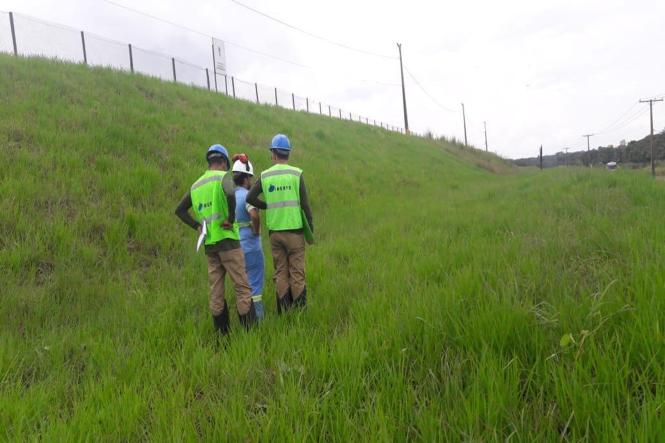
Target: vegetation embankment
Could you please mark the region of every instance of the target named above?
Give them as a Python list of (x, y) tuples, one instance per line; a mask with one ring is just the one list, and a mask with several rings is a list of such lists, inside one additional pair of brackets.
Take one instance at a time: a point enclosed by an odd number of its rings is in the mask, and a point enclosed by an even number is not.
[[(502, 440), (539, 441), (568, 440), (648, 441), (664, 434), (665, 319), (665, 203), (663, 185), (637, 173), (576, 169), (516, 172), (499, 159), (359, 124), (239, 102), (204, 91), (111, 71), (0, 56), (0, 196), (0, 289), (0, 438), (60, 440), (307, 440)], [(309, 304), (306, 312), (277, 318), (271, 281), (266, 287), (267, 320), (247, 334), (233, 317), (233, 336), (218, 344), (208, 310), (204, 256), (194, 254), (195, 235), (172, 215), (177, 201), (204, 168), (204, 149), (214, 141), (249, 155), (258, 171), (269, 166), (267, 145), (274, 132), (288, 133), (294, 145), (293, 163), (305, 169), (319, 243), (307, 252)]]

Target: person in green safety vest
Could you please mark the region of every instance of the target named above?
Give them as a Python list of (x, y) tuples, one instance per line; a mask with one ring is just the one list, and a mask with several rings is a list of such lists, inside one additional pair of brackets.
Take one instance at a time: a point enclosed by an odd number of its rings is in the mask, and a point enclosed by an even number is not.
[[(247, 202), (257, 208), (266, 210), (266, 224), (269, 234), (275, 274), (278, 313), (287, 312), (292, 306), (305, 307), (307, 293), (305, 275), (305, 245), (303, 212), (310, 228), (313, 232), (312, 214), (301, 169), (289, 165), (288, 161), (291, 150), (291, 145), (288, 137), (278, 133), (273, 139), (270, 147), (273, 166), (262, 172), (260, 179), (255, 182), (246, 198)], [(257, 198), (260, 194), (264, 195), (264, 201)]]
[[(237, 301), (237, 311), (242, 325), (248, 330), (257, 320), (251, 296), (251, 291), (246, 274), (244, 257), (239, 240), (239, 229), (235, 219), (235, 194), (232, 174), (228, 172), (230, 163), (227, 149), (217, 143), (211, 146), (206, 153), (206, 158), (209, 168), (191, 187), (179, 204), (175, 212), (178, 217), (186, 224), (197, 230), (201, 234), (205, 223), (205, 251), (208, 263), (208, 277), (210, 288), (210, 297), (209, 306), (212, 313), (214, 326), (223, 336), (229, 332), (229, 311), (224, 295), (224, 280), (227, 272), (233, 282)], [(194, 217), (189, 214), (190, 207), (193, 211)]]

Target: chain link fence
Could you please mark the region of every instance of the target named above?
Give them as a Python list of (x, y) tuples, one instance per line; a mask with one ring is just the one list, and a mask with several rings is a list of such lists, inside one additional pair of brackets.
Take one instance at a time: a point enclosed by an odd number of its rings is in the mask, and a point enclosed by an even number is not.
[(126, 71), (206, 89), (238, 99), (265, 105), (277, 106), (282, 108), (368, 124), (397, 132), (403, 132), (402, 128), (352, 113), (307, 97), (302, 97), (278, 88), (243, 80), (233, 76), (218, 73), (212, 68), (203, 67), (163, 54), (134, 46), (129, 43), (123, 43), (90, 33), (20, 14), (0, 11), (0, 51), (18, 56), (51, 58), (72, 63), (80, 63)]

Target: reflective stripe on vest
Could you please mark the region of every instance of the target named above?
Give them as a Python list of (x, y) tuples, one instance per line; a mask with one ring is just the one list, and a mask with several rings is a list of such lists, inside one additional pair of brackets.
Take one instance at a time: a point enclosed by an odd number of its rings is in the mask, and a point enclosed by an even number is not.
[(296, 200), (292, 200), (290, 201), (277, 202), (273, 203), (267, 204), (267, 209), (281, 208), (286, 207), (300, 207), (300, 202)]
[(281, 164), (277, 164), (262, 173), (261, 178), (262, 188), (267, 208), (266, 215), (266, 224), (269, 230), (274, 231), (280, 231), (302, 229), (303, 224), (300, 206), (300, 178), (303, 170), (287, 165)]
[(210, 224), (212, 221), (220, 219), (220, 217), (221, 217), (219, 213), (215, 213), (208, 217), (203, 217), (202, 216), (201, 221), (205, 221), (207, 225), (211, 225)]
[(211, 182), (219, 182), (221, 183), (223, 179), (223, 176), (219, 176), (215, 175), (216, 176), (212, 176), (200, 179), (192, 185), (190, 191), (192, 191), (198, 188)]
[(273, 176), (282, 175), (294, 175), (298, 177), (301, 175), (302, 171), (294, 169), (293, 170), (289, 169), (275, 170), (269, 169), (262, 174), (262, 179), (265, 178)]
[(207, 171), (190, 187), (190, 194), (192, 202), (193, 211), (196, 219), (201, 223), (205, 222), (207, 233), (205, 244), (210, 245), (215, 244), (222, 240), (227, 239), (239, 240), (239, 231), (236, 223), (231, 229), (224, 229), (221, 222), (227, 220), (229, 215), (228, 205), (226, 195), (221, 184), (227, 172), (223, 171)]
[(251, 221), (245, 221), (247, 222), (242, 221), (241, 222), (237, 222), (238, 226), (241, 228), (251, 227)]

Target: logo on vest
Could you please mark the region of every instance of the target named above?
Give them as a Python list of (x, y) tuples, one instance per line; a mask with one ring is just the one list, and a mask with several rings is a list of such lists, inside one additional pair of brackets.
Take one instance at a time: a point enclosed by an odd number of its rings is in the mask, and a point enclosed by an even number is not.
[(268, 192), (280, 191), (291, 190), (293, 186), (289, 185), (276, 186), (272, 184), (271, 184), (268, 189)]
[(197, 208), (198, 212), (201, 212), (204, 208), (208, 208), (212, 206), (212, 202), (205, 202), (207, 203), (200, 202)]

